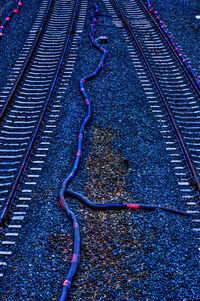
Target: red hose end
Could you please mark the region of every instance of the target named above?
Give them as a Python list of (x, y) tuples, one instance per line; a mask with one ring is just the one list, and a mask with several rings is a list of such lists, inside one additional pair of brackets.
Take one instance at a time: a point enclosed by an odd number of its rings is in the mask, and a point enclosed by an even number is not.
[(18, 10), (16, 9), (12, 11), (15, 13), (18, 13)]
[(137, 209), (135, 210), (139, 209), (139, 205), (137, 204), (126, 204), (127, 206), (127, 208), (132, 209)]
[(64, 207), (62, 202), (60, 198), (59, 199), (59, 203), (63, 210), (64, 210)]
[(79, 263), (80, 261), (80, 256), (81, 255), (77, 254), (74, 253), (72, 257), (71, 263), (76, 263), (74, 262)]
[(76, 158), (78, 156), (81, 156), (82, 153), (81, 150), (78, 150), (76, 154)]
[(73, 222), (73, 229), (80, 227), (79, 226), (77, 222)]
[(18, 3), (19, 6), (22, 6), (22, 2), (20, 0)]
[(5, 20), (8, 21), (11, 19), (8, 17), (7, 16)]
[(63, 286), (69, 286), (70, 288), (71, 284), (71, 281), (67, 280), (66, 279), (63, 283)]

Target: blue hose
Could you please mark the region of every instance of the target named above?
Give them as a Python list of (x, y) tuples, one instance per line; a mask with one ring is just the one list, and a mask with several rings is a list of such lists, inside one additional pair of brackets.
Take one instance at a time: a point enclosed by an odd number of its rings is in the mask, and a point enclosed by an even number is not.
[(108, 55), (108, 51), (99, 45), (95, 39), (95, 35), (96, 31), (95, 25), (97, 21), (96, 17), (99, 12), (98, 5), (94, 4), (95, 9), (95, 13), (91, 16), (92, 22), (90, 26), (90, 35), (89, 33), (90, 40), (93, 46), (97, 49), (103, 54), (97, 67), (95, 71), (87, 76), (83, 77), (80, 81), (80, 92), (83, 97), (88, 109), (87, 116), (83, 122), (80, 128), (78, 138), (78, 144), (75, 162), (72, 170), (63, 183), (59, 195), (59, 202), (62, 208), (66, 214), (73, 224), (74, 236), (73, 256), (72, 257), (71, 265), (66, 278), (63, 284), (62, 295), (61, 293), (60, 301), (66, 301), (69, 293), (72, 281), (77, 271), (80, 259), (80, 245), (81, 243), (80, 228), (76, 217), (69, 207), (66, 200), (66, 196), (68, 195), (76, 198), (89, 207), (93, 209), (102, 210), (106, 210), (110, 209), (121, 210), (131, 209), (136, 210), (140, 209), (149, 211), (153, 211), (159, 209), (176, 214), (183, 215), (189, 215), (188, 213), (179, 210), (163, 207), (149, 205), (137, 204), (128, 204), (124, 203), (118, 204), (113, 203), (109, 204), (98, 204), (91, 201), (87, 198), (79, 194), (68, 189), (69, 185), (75, 176), (79, 167), (80, 162), (82, 153), (82, 148), (84, 131), (91, 118), (91, 104), (88, 96), (85, 90), (84, 85), (86, 82), (96, 77), (102, 69), (105, 61)]

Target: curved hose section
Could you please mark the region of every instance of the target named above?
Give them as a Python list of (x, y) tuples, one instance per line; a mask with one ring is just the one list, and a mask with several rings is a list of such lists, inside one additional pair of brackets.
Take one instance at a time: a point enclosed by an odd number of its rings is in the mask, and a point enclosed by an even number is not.
[(0, 27), (0, 39), (3, 35), (3, 32), (5, 27), (10, 20), (10, 18), (17, 13), (18, 13), (18, 12), (22, 5), (22, 3), (23, 2), (19, 1), (17, 6), (13, 11), (9, 13), (3, 22)]
[(78, 144), (75, 162), (73, 168), (70, 173), (64, 181), (62, 185), (61, 189), (59, 193), (59, 202), (62, 208), (65, 212), (73, 225), (74, 235), (74, 239), (73, 254), (69, 271), (65, 280), (63, 283), (63, 287), (61, 296), (59, 301), (65, 301), (67, 300), (72, 281), (77, 271), (80, 260), (80, 242), (81, 244), (80, 228), (77, 219), (75, 215), (71, 210), (66, 200), (65, 196), (68, 195), (76, 198), (89, 207), (93, 209), (102, 210), (114, 209), (119, 210), (132, 209), (136, 210), (140, 209), (149, 211), (153, 211), (159, 209), (181, 215), (189, 215), (188, 213), (179, 210), (163, 207), (149, 205), (137, 204), (128, 204), (124, 203), (118, 204), (100, 204), (92, 202), (92, 201), (76, 192), (71, 191), (67, 188), (75, 176), (77, 172), (80, 163), (82, 152), (83, 137), (85, 128), (89, 122), (91, 118), (91, 104), (87, 94), (83, 85), (88, 81), (96, 77), (102, 69), (108, 53), (104, 48), (99, 45), (95, 39), (95, 35), (96, 31), (95, 26), (97, 21), (96, 16), (99, 12), (98, 5), (94, 4), (95, 9), (95, 13), (91, 16), (92, 22), (90, 26), (90, 35), (89, 33), (90, 40), (93, 46), (97, 49), (103, 54), (99, 64), (94, 72), (84, 77), (80, 81), (80, 91), (84, 99), (87, 106), (87, 116), (81, 125), (78, 137)]
[(180, 50), (177, 46), (177, 44), (172, 36), (168, 31), (164, 23), (159, 16), (158, 12), (152, 9), (152, 6), (150, 0), (147, 0), (148, 9), (151, 14), (154, 15), (160, 27), (167, 37), (174, 49), (177, 53), (182, 62), (185, 67), (190, 73), (194, 79), (199, 89), (200, 89), (200, 79), (198, 75), (193, 71), (192, 66), (188, 63), (186, 58), (183, 55)]
[(88, 111), (87, 117), (86, 117), (81, 126), (78, 137), (78, 145), (75, 162), (72, 170), (68, 177), (64, 181), (61, 188), (59, 195), (59, 202), (62, 208), (66, 213), (69, 218), (73, 224), (74, 234), (74, 241), (73, 254), (70, 269), (64, 282), (63, 283), (63, 287), (61, 296), (60, 301), (64, 301), (67, 300), (72, 281), (77, 271), (80, 259), (80, 243), (81, 239), (80, 234), (80, 228), (78, 223), (76, 217), (69, 207), (66, 201), (65, 196), (65, 192), (67, 192), (67, 188), (70, 183), (75, 176), (77, 172), (79, 166), (82, 153), (83, 136), (85, 128), (89, 122), (91, 118), (91, 105), (88, 97), (85, 91), (84, 86), (84, 82), (88, 81), (97, 76), (103, 67), (106, 58), (108, 53), (105, 49), (101, 48), (95, 40), (94, 37), (96, 31), (95, 26), (97, 19), (94, 17), (99, 13), (99, 9), (95, 3), (94, 5), (96, 9), (95, 13), (91, 17), (93, 22), (91, 25), (90, 37), (91, 43), (92, 41), (93, 46), (103, 53), (103, 55), (98, 66), (94, 72), (87, 76), (81, 79), (80, 84), (80, 91), (84, 98)]
[(190, 214), (184, 211), (179, 210), (171, 208), (159, 206), (152, 205), (138, 204), (129, 204), (125, 203), (117, 204), (101, 204), (91, 202), (89, 199), (83, 196), (76, 192), (66, 189), (66, 194), (67, 194), (78, 199), (83, 203), (87, 205), (89, 208), (94, 209), (101, 210), (116, 209), (120, 210), (129, 209), (139, 210), (138, 209), (149, 211), (154, 211), (158, 209), (162, 210), (166, 212), (169, 212), (180, 215), (187, 215), (189, 216)]

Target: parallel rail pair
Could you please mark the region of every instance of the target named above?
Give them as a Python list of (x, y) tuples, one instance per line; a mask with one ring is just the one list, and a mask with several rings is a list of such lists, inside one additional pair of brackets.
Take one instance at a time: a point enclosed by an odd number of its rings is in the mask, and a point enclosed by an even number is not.
[[(128, 30), (133, 40), (153, 82), (160, 98), (162, 101), (171, 123), (182, 151), (191, 174), (192, 180), (198, 195), (200, 199), (200, 183), (198, 173), (197, 173), (193, 158), (191, 160), (191, 154), (189, 154), (187, 145), (184, 140), (184, 136), (181, 132), (178, 125), (173, 111), (171, 107), (176, 104), (176, 101), (182, 101), (183, 105), (185, 96), (184, 93), (181, 95), (175, 95), (171, 101), (171, 106), (170, 106), (167, 93), (162, 92), (164, 89), (168, 88), (171, 95), (176, 92), (177, 89), (171, 90), (169, 84), (171, 80), (166, 78), (162, 81), (166, 72), (165, 68), (169, 64), (168, 60), (164, 66), (164, 57), (162, 60), (162, 44), (167, 48), (171, 56), (173, 56), (175, 61), (188, 81), (192, 94), (191, 94), (195, 101), (200, 104), (200, 92), (199, 87), (192, 77), (191, 74), (184, 65), (178, 55), (175, 51), (158, 25), (156, 19), (149, 12), (147, 8), (141, 0), (132, 1), (133, 8), (137, 8), (135, 15), (133, 15), (132, 20), (133, 20), (132, 25), (129, 16), (129, 22), (124, 12), (124, 7), (120, 6), (116, 0), (111, 0), (124, 24)], [(157, 48), (153, 47), (148, 49), (148, 45), (145, 45), (145, 41), (141, 35), (142, 29), (141, 31), (134, 26), (134, 18), (138, 13), (138, 9), (141, 15), (139, 16), (138, 21), (140, 18), (141, 22), (140, 28), (145, 26), (142, 22), (142, 18), (148, 18), (149, 24), (152, 26), (147, 26), (146, 32), (150, 31), (154, 26), (154, 33), (152, 29), (151, 34), (158, 33), (160, 36), (162, 42)], [(161, 58), (157, 65), (154, 65), (156, 60), (157, 54), (159, 54)], [(149, 52), (153, 52), (153, 48), (156, 50), (160, 48), (160, 55), (159, 52), (154, 55)], [(178, 79), (174, 78), (174, 85), (180, 86)], [(188, 112), (187, 111), (179, 113), (187, 116)], [(172, 73), (167, 76), (173, 76)], [(132, 9), (130, 12), (134, 14)], [(198, 118), (195, 119), (199, 122)], [(119, 2), (122, 4), (123, 1)], [(200, 127), (198, 129), (200, 132)], [(186, 86), (187, 90), (188, 86)]]
[[(3, 181), (1, 195), (2, 210), (0, 216), (0, 226), (2, 227), (7, 217), (11, 205), (17, 190), (17, 188), (22, 178), (25, 167), (28, 161), (48, 107), (54, 92), (66, 53), (68, 49), (75, 22), (75, 18), (78, 11), (79, 1), (76, 0), (72, 9), (72, 15), (69, 15), (69, 11), (61, 10), (55, 0), (51, 0), (48, 6), (41, 25), (30, 51), (30, 52), (6, 101), (1, 108), (0, 115), (1, 134), (0, 141), (0, 156), (2, 160), (0, 165)], [(61, 11), (60, 23), (56, 20), (60, 15)], [(64, 7), (64, 1), (59, 3)], [(9, 190), (9, 195), (7, 196)]]

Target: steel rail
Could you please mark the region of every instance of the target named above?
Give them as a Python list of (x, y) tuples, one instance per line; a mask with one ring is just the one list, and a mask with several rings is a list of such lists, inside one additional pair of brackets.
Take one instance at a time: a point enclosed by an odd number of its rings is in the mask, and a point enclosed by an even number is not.
[[(184, 73), (188, 79), (193, 89), (200, 102), (200, 88), (199, 84), (196, 80), (194, 76), (194, 78), (190, 75), (192, 74), (188, 67), (190, 66), (187, 63), (187, 67), (185, 66), (183, 62), (180, 58), (180, 54), (175, 50), (173, 46), (170, 42), (165, 33), (159, 25), (158, 23), (160, 18), (159, 17), (155, 18), (153, 14), (150, 13), (150, 11), (142, 1), (143, 0), (137, 0), (143, 9), (148, 15), (151, 19), (153, 23), (156, 27), (159, 32), (162, 36), (172, 53), (176, 59), (176, 60), (182, 69)], [(159, 21), (163, 24), (163, 20)], [(174, 40), (174, 44), (176, 44), (175, 42)]]
[(0, 226), (2, 227), (4, 223), (10, 207), (21, 179), (25, 168), (29, 158), (39, 131), (46, 112), (48, 106), (55, 89), (61, 69), (63, 62), (65, 56), (69, 45), (71, 36), (73, 33), (75, 20), (78, 9), (79, 0), (76, 0), (74, 7), (73, 15), (72, 17), (70, 29), (69, 29), (63, 49), (59, 64), (58, 65), (54, 80), (51, 87), (48, 98), (47, 99), (36, 128), (28, 148), (25, 155), (22, 163), (16, 177), (10, 193), (7, 200), (3, 210), (0, 216)]
[(12, 101), (12, 99), (19, 85), (31, 60), (33, 56), (35, 50), (37, 46), (39, 41), (45, 25), (47, 21), (47, 18), (49, 14), (50, 9), (52, 5), (55, 0), (50, 0), (49, 4), (47, 8), (41, 25), (38, 31), (38, 32), (37, 36), (36, 36), (29, 53), (19, 74), (12, 89), (9, 94), (6, 102), (1, 110), (0, 115), (0, 124), (1, 124), (8, 109), (8, 108)]
[(122, 11), (118, 4), (116, 0), (111, 0), (117, 11), (119, 16), (120, 16), (127, 28), (142, 58), (150, 76), (162, 101), (169, 118), (171, 122), (171, 124), (174, 130), (180, 146), (185, 158), (186, 162), (191, 174), (198, 197), (198, 198), (200, 202), (200, 183), (197, 174), (190, 157), (184, 142), (174, 118), (172, 113), (169, 107), (166, 99), (162, 91), (154, 73), (146, 57), (141, 45), (140, 44), (133, 30)]

